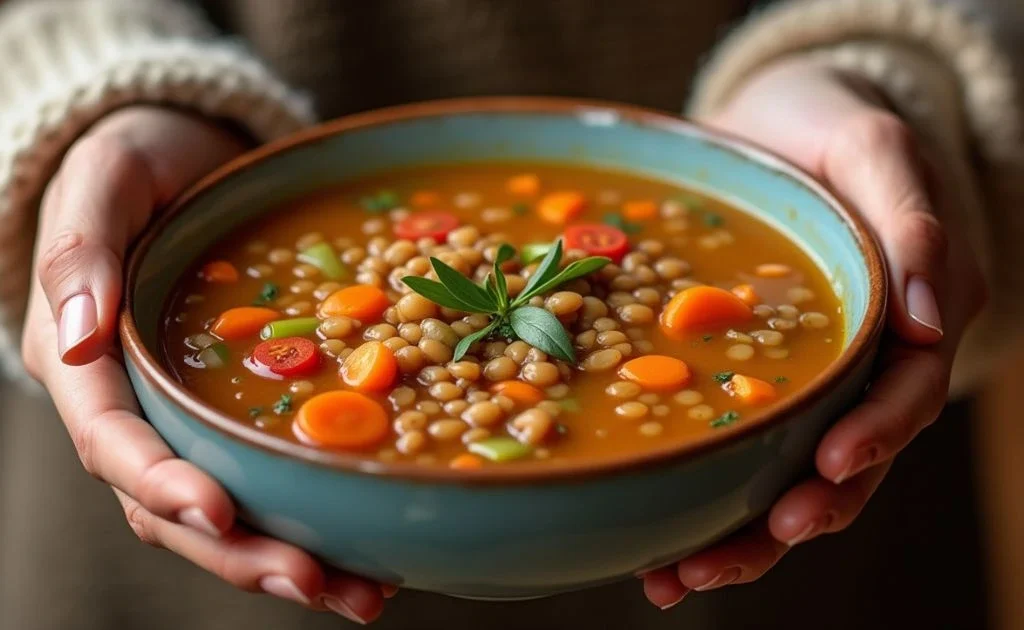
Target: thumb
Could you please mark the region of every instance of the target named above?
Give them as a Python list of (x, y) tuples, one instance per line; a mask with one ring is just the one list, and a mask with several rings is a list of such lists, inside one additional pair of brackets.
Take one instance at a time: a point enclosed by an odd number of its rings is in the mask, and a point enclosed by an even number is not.
[[(37, 244), (37, 275), (57, 323), (58, 351), (63, 362), (70, 365), (89, 364), (112, 346), (121, 296), (123, 256), (129, 244), (147, 224), (155, 208), (164, 204), (197, 178), (244, 148), (238, 139), (204, 121), (185, 114), (156, 108), (135, 108), (112, 115), (70, 149), (44, 200)], [(204, 151), (195, 153), (194, 146), (204, 146)]]
[(822, 171), (829, 183), (858, 209), (877, 234), (889, 267), (890, 287), (889, 299), (890, 323), (902, 338), (910, 343), (929, 344), (939, 341), (944, 334), (940, 298), (946, 265), (946, 234), (933, 210), (921, 160), (912, 133), (895, 115), (879, 110), (868, 110), (845, 122), (831, 137), (823, 154)]

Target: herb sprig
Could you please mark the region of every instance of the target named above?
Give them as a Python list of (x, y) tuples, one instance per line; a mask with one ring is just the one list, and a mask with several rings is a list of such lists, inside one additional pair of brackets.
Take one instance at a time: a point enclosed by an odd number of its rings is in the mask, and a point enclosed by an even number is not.
[(436, 281), (416, 276), (406, 276), (402, 280), (410, 289), (441, 306), (460, 311), (490, 315), (488, 326), (461, 339), (454, 349), (453, 361), (461, 359), (472, 344), (496, 333), (508, 338), (518, 338), (561, 360), (576, 363), (572, 341), (562, 324), (550, 311), (527, 304), (532, 297), (542, 295), (569, 281), (585, 276), (602, 268), (611, 261), (605, 257), (591, 257), (572, 262), (564, 268), (560, 267), (564, 246), (559, 238), (543, 258), (519, 295), (513, 298), (509, 295), (506, 279), (501, 266), (516, 255), (516, 250), (510, 245), (502, 243), (497, 252), (492, 270), (480, 286), (437, 258), (431, 257), (430, 262), (438, 280)]

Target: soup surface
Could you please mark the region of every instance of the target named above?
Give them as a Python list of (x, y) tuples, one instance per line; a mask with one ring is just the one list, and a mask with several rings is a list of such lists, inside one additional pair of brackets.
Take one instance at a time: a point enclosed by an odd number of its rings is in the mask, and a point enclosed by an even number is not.
[[(163, 338), (166, 362), (187, 389), (238, 421), (286, 440), (382, 459), (464, 468), (498, 465), (543, 465), (544, 461), (616, 458), (661, 445), (686, 443), (747, 420), (759, 409), (798, 391), (839, 355), (843, 340), (841, 306), (825, 276), (803, 251), (765, 223), (722, 203), (665, 183), (618, 172), (539, 164), (443, 165), (393, 172), (300, 200), (265, 216), (212, 247), (179, 282), (167, 305)], [(573, 266), (566, 282), (551, 278), (569, 263)]]

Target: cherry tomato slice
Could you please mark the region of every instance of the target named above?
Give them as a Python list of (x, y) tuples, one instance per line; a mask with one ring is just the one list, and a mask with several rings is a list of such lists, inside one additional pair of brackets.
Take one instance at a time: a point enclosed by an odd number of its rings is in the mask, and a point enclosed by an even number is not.
[(448, 213), (437, 211), (426, 211), (411, 214), (396, 225), (394, 229), (395, 234), (400, 238), (414, 241), (425, 237), (433, 239), (436, 243), (443, 243), (450, 232), (459, 226), (458, 218)]
[(255, 363), (282, 377), (292, 377), (310, 374), (319, 368), (320, 358), (316, 344), (306, 338), (292, 337), (266, 340), (255, 347), (252, 358)]
[(618, 264), (629, 250), (629, 242), (625, 233), (614, 227), (602, 224), (576, 224), (565, 228), (565, 248), (570, 249), (581, 249), (594, 256), (604, 256), (609, 258)]

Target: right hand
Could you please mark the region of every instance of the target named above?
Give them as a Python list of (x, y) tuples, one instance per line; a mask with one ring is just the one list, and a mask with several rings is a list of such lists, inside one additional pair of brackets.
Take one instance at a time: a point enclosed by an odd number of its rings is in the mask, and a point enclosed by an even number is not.
[(27, 370), (49, 390), (86, 470), (112, 487), (135, 534), (144, 542), (169, 549), (243, 590), (270, 593), (322, 611), (325, 607), (362, 624), (380, 615), (383, 595), (394, 590), (322, 567), (309, 553), (291, 545), (252, 533), (235, 523), (235, 509), (226, 491), (203, 471), (176, 456), (141, 415), (122, 363), (112, 354), (122, 287), (122, 264), (125, 251), (157, 211), (197, 178), (246, 149), (245, 141), (207, 120), (167, 108), (138, 106), (120, 110), (101, 120), (71, 148), (43, 197), (36, 247), (35, 273), (23, 341), (23, 357)]

